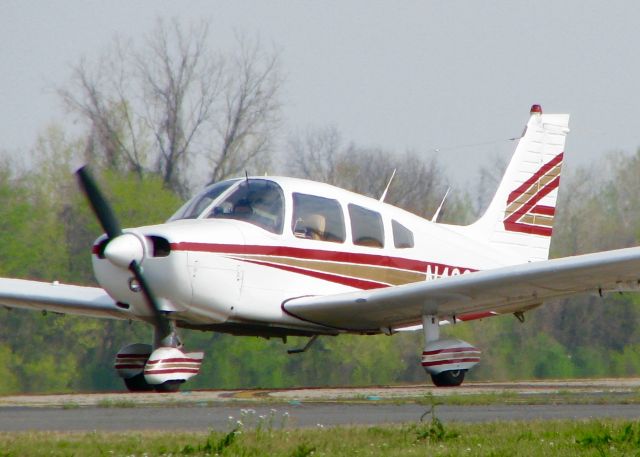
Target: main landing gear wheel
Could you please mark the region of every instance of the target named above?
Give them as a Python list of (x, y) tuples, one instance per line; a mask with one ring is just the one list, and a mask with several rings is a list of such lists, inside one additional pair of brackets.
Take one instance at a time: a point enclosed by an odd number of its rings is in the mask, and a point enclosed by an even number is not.
[(178, 392), (181, 386), (184, 381), (173, 380), (171, 381), (166, 381), (163, 383), (151, 387), (157, 392), (162, 393), (171, 393)]
[(130, 392), (149, 392), (154, 390), (154, 386), (151, 385), (146, 382), (143, 372), (130, 378), (125, 378), (124, 381), (125, 385)]
[(433, 384), (438, 387), (455, 387), (461, 385), (463, 381), (465, 376), (466, 370), (449, 370), (436, 374), (432, 374), (431, 376)]

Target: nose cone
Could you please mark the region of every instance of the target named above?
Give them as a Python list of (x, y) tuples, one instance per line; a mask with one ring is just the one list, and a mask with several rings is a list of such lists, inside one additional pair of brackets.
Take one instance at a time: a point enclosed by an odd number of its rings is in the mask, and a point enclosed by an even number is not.
[(114, 265), (127, 269), (132, 261), (141, 262), (144, 256), (144, 249), (143, 242), (135, 235), (131, 233), (125, 233), (109, 241), (104, 250), (104, 256)]

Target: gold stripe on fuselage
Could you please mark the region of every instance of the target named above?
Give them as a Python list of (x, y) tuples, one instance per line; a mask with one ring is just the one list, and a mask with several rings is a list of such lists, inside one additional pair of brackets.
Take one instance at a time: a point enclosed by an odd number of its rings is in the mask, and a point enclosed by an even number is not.
[(260, 256), (242, 256), (243, 258), (276, 264), (306, 269), (344, 276), (352, 277), (365, 280), (369, 280), (394, 285), (400, 285), (425, 280), (427, 274), (413, 271), (402, 270), (386, 267), (381, 267), (322, 261), (299, 259), (284, 257)]

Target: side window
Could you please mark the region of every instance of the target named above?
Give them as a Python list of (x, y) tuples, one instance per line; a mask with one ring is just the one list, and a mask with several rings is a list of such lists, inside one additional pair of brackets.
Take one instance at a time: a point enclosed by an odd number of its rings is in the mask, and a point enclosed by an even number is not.
[(354, 244), (357, 245), (380, 248), (384, 247), (384, 231), (382, 219), (380, 214), (354, 204), (349, 204), (348, 206), (352, 229), (352, 239)]
[(410, 248), (414, 247), (414, 237), (412, 232), (401, 224), (394, 220), (392, 220), (392, 228), (395, 248)]
[(345, 228), (343, 215), (341, 207), (337, 200), (305, 194), (293, 193), (293, 208), (292, 231), (296, 237), (333, 242), (344, 242), (345, 238)]

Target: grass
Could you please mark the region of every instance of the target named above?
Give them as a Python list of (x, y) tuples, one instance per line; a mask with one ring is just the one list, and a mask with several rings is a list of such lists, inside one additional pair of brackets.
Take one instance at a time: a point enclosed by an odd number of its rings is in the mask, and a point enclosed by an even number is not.
[(109, 399), (103, 399), (98, 402), (96, 406), (102, 408), (134, 408), (142, 405), (141, 404), (129, 399), (119, 399), (115, 400)]
[(65, 410), (76, 409), (80, 408), (80, 405), (78, 403), (74, 402), (64, 402), (62, 405), (62, 409)]
[[(303, 400), (287, 400), (280, 398), (271, 398), (267, 397), (218, 400), (212, 400), (192, 399), (188, 397), (170, 398), (158, 397), (158, 401), (141, 400), (134, 396), (128, 396), (124, 393), (121, 397), (100, 399), (93, 405), (100, 408), (131, 408), (174, 407), (178, 408), (207, 406), (211, 407), (220, 406), (234, 406), (249, 408), (259, 405), (266, 406), (273, 405), (294, 404), (330, 403), (334, 402), (345, 403), (368, 403), (400, 405), (405, 404), (465, 406), (511, 405), (553, 405), (586, 404), (608, 405), (623, 404), (640, 404), (640, 391), (636, 390), (624, 392), (597, 392), (561, 391), (554, 393), (545, 392), (532, 394), (516, 392), (506, 390), (501, 392), (487, 393), (474, 393), (437, 395), (429, 394), (418, 396), (390, 397), (360, 394), (348, 397), (322, 399), (318, 398)], [(67, 400), (52, 404), (48, 407), (58, 407), (65, 410), (83, 408), (89, 406), (72, 400)]]
[[(592, 404), (604, 405), (619, 404), (640, 404), (640, 392), (603, 392), (598, 394), (577, 392), (568, 392), (529, 394), (514, 392), (504, 391), (497, 393), (462, 394), (433, 395), (429, 394), (421, 396), (391, 397), (381, 397), (369, 395), (358, 395), (336, 399), (313, 399), (297, 401), (298, 404), (323, 403), (329, 403), (334, 402), (347, 403), (406, 404), (468, 406), (511, 405), (547, 405)], [(257, 405), (282, 405), (286, 400), (276, 398), (242, 399), (236, 399), (221, 401), (212, 400), (206, 401), (199, 400), (195, 401), (187, 398), (173, 399), (154, 402), (147, 401), (143, 403), (135, 398), (125, 398), (116, 399), (101, 399), (94, 405), (101, 408), (174, 407), (225, 406), (235, 405), (250, 408)], [(76, 409), (84, 406), (72, 401), (67, 401), (53, 406), (57, 406), (63, 409)]]
[(420, 397), (396, 399), (394, 403), (407, 403), (430, 404), (434, 401), (438, 404), (463, 406), (470, 405), (491, 405), (514, 404), (530, 405), (569, 404), (640, 404), (640, 392), (617, 392), (587, 393), (575, 391), (562, 391), (555, 393), (525, 394), (516, 392), (504, 391), (497, 393), (465, 394), (464, 395), (456, 394), (436, 396), (430, 394)]
[(248, 431), (241, 427), (235, 428), (226, 433), (140, 432), (118, 433), (56, 433), (48, 432), (0, 433), (0, 456), (165, 456), (294, 456), (301, 457), (366, 455), (371, 456), (577, 456), (615, 456), (638, 455), (640, 447), (640, 423), (620, 420), (582, 421), (506, 422), (474, 424), (451, 423), (445, 425), (433, 416), (423, 422), (392, 426), (346, 427), (302, 429), (294, 430), (285, 428), (265, 427)]

